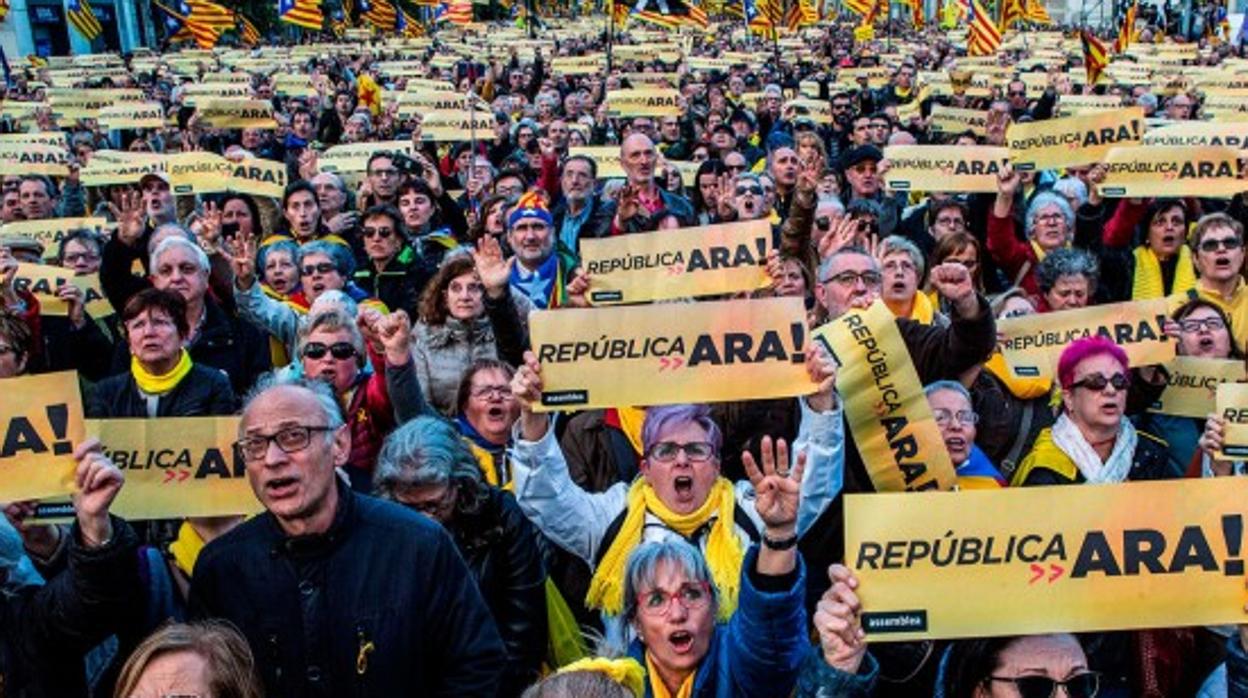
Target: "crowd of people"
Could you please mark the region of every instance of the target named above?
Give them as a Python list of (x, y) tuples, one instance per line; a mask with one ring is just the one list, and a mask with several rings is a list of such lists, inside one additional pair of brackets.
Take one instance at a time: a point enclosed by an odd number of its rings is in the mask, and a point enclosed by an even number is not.
[[(589, 307), (594, 280), (581, 265), (583, 241), (761, 219), (773, 229), (765, 288), (733, 297), (800, 297), (810, 329), (881, 302), (893, 315), (962, 490), (1240, 476), (1245, 463), (1221, 459), (1225, 420), (1149, 412), (1169, 377), (1166, 365), (1132, 366), (1123, 348), (1099, 336), (1070, 343), (1051, 377), (1019, 377), (999, 350), (998, 320), (1114, 302), (1169, 298), (1168, 332), (1180, 356), (1242, 360), (1248, 344), (1248, 288), (1244, 281), (1248, 180), (1233, 198), (1109, 198), (1103, 163), (1028, 172), (1002, 167), (993, 192), (892, 191), (884, 186), (889, 145), (1003, 145), (1011, 125), (1053, 119), (1060, 96), (1098, 93), (1141, 107), (1153, 126), (1206, 119), (1199, 89), (1162, 90), (1108, 76), (1093, 88), (1070, 79), (1083, 68), (1068, 54), (1026, 67), (1027, 43), (1006, 43), (984, 95), (933, 89), (920, 78), (956, 68), (967, 52), (957, 31), (896, 25), (888, 40), (862, 40), (850, 22), (827, 20), (772, 44), (724, 21), (668, 57), (621, 54), (592, 72), (559, 70), (560, 59), (608, 51), (606, 35), (571, 18), (548, 20), (534, 48), (446, 32), (431, 40), (332, 41), (295, 59), (289, 47), (127, 55), (103, 76), (40, 62), (15, 70), (0, 111), (6, 133), (63, 133), (68, 176), (4, 175), (0, 236), (0, 385), (22, 376), (75, 370), (88, 419), (240, 416), (236, 450), (263, 513), (130, 522), (108, 513), (126, 477), (94, 438), (77, 445), (73, 522), (43, 523), (33, 500), (7, 503), (0, 526), (5, 612), (0, 692), (16, 696), (452, 696), (553, 697), (980, 696), (1248, 696), (1248, 626), (1198, 627), (867, 644), (859, 582), (845, 558), (844, 497), (876, 490), (836, 389), (837, 363), (814, 343), (805, 347), (809, 394), (792, 398), (543, 411), (543, 367), (529, 344), (532, 313)], [(282, 163), (287, 179), (280, 199), (238, 192), (180, 194), (167, 170), (155, 166), (123, 184), (83, 184), (101, 162), (197, 151)], [(7, 108), (63, 86), (139, 90), (170, 117), (167, 127), (107, 129), (98, 120)], [(496, 126), (459, 142), (432, 141), (393, 96), (422, 81), (471, 98)], [(204, 126), (190, 87), (269, 57), (240, 84), (273, 107), (276, 128)], [(608, 92), (655, 84), (679, 90), (679, 115), (621, 117), (608, 110)], [(37, 263), (83, 279), (37, 296), (21, 276)], [(934, 105), (981, 111), (985, 125), (941, 131), (930, 118)], [(374, 143), (360, 172), (322, 166), (335, 146)], [(91, 216), (105, 220), (49, 240), (28, 222)], [(1203, 37), (1198, 64), (1243, 67), (1233, 47)], [(636, 29), (609, 38), (615, 48), (663, 40), (663, 33)], [(756, 57), (707, 70), (689, 64), (732, 51)], [(293, 95), (278, 86), (288, 74), (307, 75), (313, 92)], [(829, 106), (827, 121), (789, 103), (800, 94)], [(1139, 26), (1139, 43), (1174, 43), (1162, 26)], [(95, 287), (114, 311), (88, 311)], [(590, 152), (618, 154), (616, 171)]]

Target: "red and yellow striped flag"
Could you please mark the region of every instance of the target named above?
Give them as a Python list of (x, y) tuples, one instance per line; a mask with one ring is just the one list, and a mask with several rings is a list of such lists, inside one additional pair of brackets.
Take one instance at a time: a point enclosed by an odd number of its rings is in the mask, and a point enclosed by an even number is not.
[(1001, 42), (1001, 34), (991, 16), (978, 0), (970, 0), (971, 13), (969, 25), (968, 46), (968, 54), (974, 56), (981, 56), (992, 55), (999, 49)]
[(1109, 63), (1108, 51), (1102, 42), (1088, 30), (1081, 30), (1081, 41), (1083, 49), (1083, 54), (1088, 86), (1094, 86)]

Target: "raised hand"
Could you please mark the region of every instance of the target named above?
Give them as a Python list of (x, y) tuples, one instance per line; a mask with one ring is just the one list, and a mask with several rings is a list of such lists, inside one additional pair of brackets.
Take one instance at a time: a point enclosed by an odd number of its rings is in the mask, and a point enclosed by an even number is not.
[(116, 236), (119, 241), (128, 246), (134, 246), (143, 234), (143, 220), (144, 210), (141, 192), (135, 191), (126, 191), (121, 194), (120, 205), (109, 202), (108, 207), (114, 219), (118, 224)]
[(818, 243), (818, 251), (820, 260), (824, 260), (841, 249), (853, 245), (858, 237), (857, 220), (842, 213), (839, 218), (833, 218), (831, 229), (821, 237)]
[(815, 155), (803, 161), (799, 170), (796, 185), (798, 190), (812, 195), (816, 190), (823, 174), (823, 162), (821, 156)]
[(496, 238), (490, 235), (485, 235), (478, 241), (476, 249), (471, 251), (477, 273), (480, 278), (488, 296), (493, 299), (500, 299), (506, 294), (510, 279), (512, 265), (515, 260), (509, 260), (504, 257), (500, 243)]
[(124, 475), (103, 452), (102, 446), (97, 439), (91, 438), (79, 445), (73, 453), (78, 465), (75, 474), (76, 491), (73, 496), (73, 501), (83, 545), (89, 549), (101, 547), (111, 540), (113, 531), (109, 517), (109, 508), (124, 484)]
[(861, 603), (855, 591), (858, 587), (858, 579), (842, 564), (833, 564), (828, 571), (831, 586), (823, 595), (817, 605), (814, 617), (814, 626), (819, 635), (824, 661), (833, 668), (851, 675), (857, 673), (867, 649), (864, 630), (861, 625)]
[(817, 386), (816, 390), (807, 397), (807, 403), (814, 410), (818, 412), (827, 412), (833, 409), (836, 404), (835, 382), (837, 377), (837, 363), (820, 344), (813, 342), (808, 342), (805, 353), (805, 367), (812, 383)]
[(237, 247), (236, 253), (230, 256), (230, 263), (235, 279), (236, 286), (241, 290), (249, 290), (256, 280), (256, 260), (257, 246), (255, 240), (249, 236), (238, 236), (241, 240), (241, 244)]
[(630, 184), (625, 184), (617, 193), (616, 197), (617, 205), (617, 221), (621, 224), (633, 218), (640, 212), (641, 208), (640, 202), (638, 197), (639, 193), (637, 189)]
[(798, 453), (791, 473), (789, 467), (789, 450), (787, 442), (782, 438), (774, 442), (770, 436), (764, 436), (761, 442), (762, 465), (761, 470), (749, 450), (742, 452), (743, 465), (756, 494), (755, 503), (756, 510), (772, 537), (787, 537), (795, 534), (800, 492), (800, 486), (806, 464), (806, 452)]
[(56, 297), (66, 303), (68, 317), (74, 329), (84, 327), (86, 320), (85, 314), (84, 295), (82, 289), (72, 283), (65, 283), (56, 290)]
[(381, 318), (374, 326), (379, 340), (385, 351), (387, 365), (394, 366), (404, 366), (411, 360), (411, 325), (410, 318), (404, 310), (398, 310)]
[(977, 316), (980, 310), (979, 302), (969, 270), (963, 264), (946, 262), (936, 266), (931, 271), (930, 278), (932, 286), (938, 293), (953, 303), (961, 318), (971, 319)]
[(298, 166), (300, 177), (305, 180), (312, 180), (319, 172), (319, 154), (314, 148), (305, 148), (298, 157)]
[(538, 441), (544, 436), (548, 428), (548, 420), (545, 415), (535, 414), (533, 407), (540, 404), (543, 386), (540, 365), (535, 354), (527, 350), (524, 354), (524, 362), (517, 370), (511, 382), (511, 390), (521, 409), (520, 423), (523, 439), (530, 441)]
[(587, 295), (592, 283), (590, 275), (580, 268), (573, 271), (573, 276), (567, 285), (566, 289), (570, 307), (590, 307), (590, 303)]

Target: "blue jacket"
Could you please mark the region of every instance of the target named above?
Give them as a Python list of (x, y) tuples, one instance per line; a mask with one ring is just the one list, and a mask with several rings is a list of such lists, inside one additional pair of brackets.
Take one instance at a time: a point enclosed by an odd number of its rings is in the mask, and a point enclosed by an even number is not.
[[(795, 686), (799, 669), (809, 649), (806, 633), (806, 615), (803, 605), (805, 585), (805, 568), (800, 556), (793, 581), (786, 590), (767, 593), (757, 588), (754, 570), (759, 548), (754, 545), (746, 554), (743, 564), (737, 610), (729, 621), (714, 628), (707, 654), (698, 668), (692, 694), (693, 698), (781, 698), (790, 696)], [(639, 640), (634, 640), (628, 653), (645, 667), (644, 646)], [(654, 698), (647, 679), (645, 698)]]
[(1227, 694), (1228, 698), (1248, 698), (1248, 656), (1242, 647), (1238, 630), (1231, 634), (1227, 642), (1226, 672)]

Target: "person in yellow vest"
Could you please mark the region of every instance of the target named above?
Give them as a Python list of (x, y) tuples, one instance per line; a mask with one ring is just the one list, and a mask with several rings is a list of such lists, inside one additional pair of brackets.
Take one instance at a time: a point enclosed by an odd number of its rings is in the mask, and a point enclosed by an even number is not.
[(958, 382), (943, 380), (925, 386), (924, 391), (934, 418), (957, 474), (958, 489), (996, 489), (1006, 486), (1005, 480), (984, 453), (975, 443), (979, 418), (972, 405), (970, 392)]
[(1244, 228), (1240, 222), (1225, 214), (1213, 213), (1204, 216), (1198, 220), (1192, 234), (1191, 243), (1195, 251), (1196, 265), (1199, 275), (1195, 291), (1197, 295), (1218, 305), (1230, 319), (1232, 335), (1238, 347), (1248, 347), (1248, 292), (1242, 276), (1245, 256), (1244, 249)]
[(935, 324), (945, 327), (949, 324), (948, 318), (938, 311), (930, 296), (919, 291), (920, 283), (926, 271), (925, 258), (917, 246), (905, 238), (896, 235), (885, 238), (881, 243), (878, 254), (883, 277), (881, 297), (895, 316), (909, 318), (925, 325)]
[(1013, 475), (1012, 484), (1018, 486), (1119, 483), (1131, 480), (1152, 480), (1180, 477), (1182, 469), (1168, 454), (1165, 441), (1137, 430), (1126, 416), (1127, 392), (1131, 381), (1126, 352), (1111, 340), (1097, 336), (1074, 341), (1061, 354), (1057, 372), (1062, 391), (1062, 412), (1052, 427), (1041, 432), (1031, 450)]

